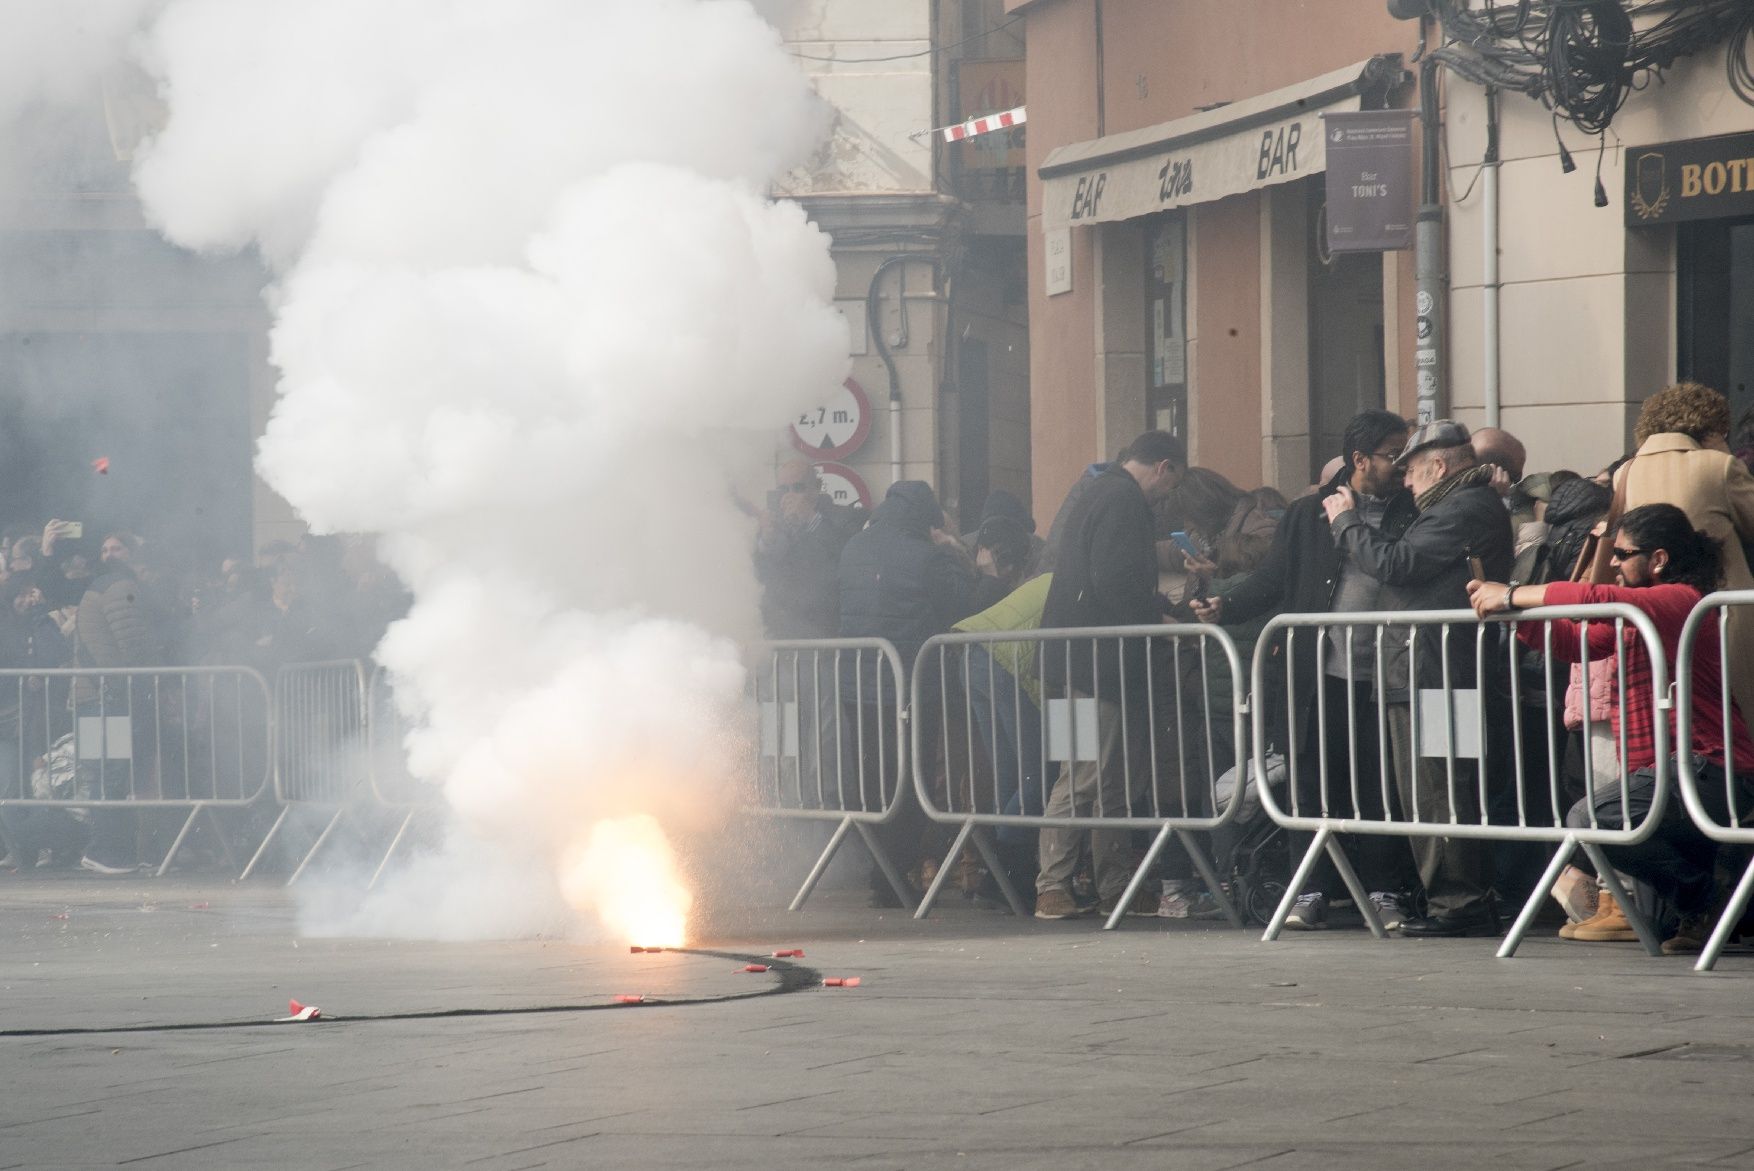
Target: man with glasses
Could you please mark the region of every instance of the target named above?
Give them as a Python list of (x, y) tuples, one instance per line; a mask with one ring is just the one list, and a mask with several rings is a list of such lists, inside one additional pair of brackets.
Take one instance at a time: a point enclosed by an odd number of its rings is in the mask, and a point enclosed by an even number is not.
[[(1351, 419), (1343, 435), (1343, 465), (1314, 492), (1291, 503), (1276, 532), (1273, 545), (1257, 571), (1221, 596), (1193, 604), (1202, 622), (1240, 623), (1270, 613), (1366, 612), (1380, 608), (1382, 585), (1334, 543), (1323, 502), (1346, 491), (1362, 524), (1390, 539), (1398, 538), (1418, 515), (1396, 464), (1408, 440), (1408, 422), (1387, 410), (1368, 410)], [(1306, 816), (1330, 815), (1384, 818), (1374, 685), (1374, 639), (1362, 628), (1348, 644), (1344, 628), (1334, 628), (1319, 647), (1310, 639), (1294, 640), (1289, 673), (1283, 637), (1271, 647), (1265, 679), (1269, 744), (1299, 758), (1297, 811)], [(1364, 836), (1342, 841), (1382, 920), (1393, 930), (1406, 918), (1400, 891), (1409, 877), (1405, 847), (1390, 837)], [(1294, 929), (1313, 930), (1327, 927), (1329, 900), (1342, 889), (1338, 874), (1325, 852), (1317, 861), (1285, 925)], [(1327, 794), (1325, 804), (1321, 793), (1322, 739), (1312, 717), (1319, 690), (1325, 691)], [(1351, 747), (1357, 751), (1358, 808), (1353, 810)], [(1306, 852), (1313, 836), (1299, 833), (1292, 838), (1294, 853)], [(1286, 678), (1293, 678), (1297, 709), (1290, 711)]]
[[(1458, 609), (1468, 605), (1467, 586), (1475, 564), (1494, 579), (1508, 576), (1514, 558), (1509, 518), (1492, 483), (1494, 466), (1478, 463), (1467, 427), (1451, 420), (1437, 420), (1415, 429), (1396, 462), (1402, 469), (1418, 515), (1395, 537), (1368, 523), (1361, 503), (1343, 486), (1323, 501), (1338, 549), (1381, 585), (1380, 609), (1414, 611)], [(1381, 635), (1383, 652), (1382, 698), (1402, 814), (1425, 823), (1479, 824), (1479, 759), (1454, 759), (1429, 755), (1433, 747), (1414, 739), (1414, 693), (1473, 692), (1478, 704), (1496, 703), (1498, 691), (1477, 692), (1474, 637), (1444, 639), (1441, 626), (1386, 628)], [(1401, 931), (1410, 937), (1496, 934), (1499, 922), (1489, 892), (1490, 854), (1479, 839), (1413, 837), (1412, 851), (1430, 908), (1426, 917), (1404, 920)], [(1497, 631), (1489, 626), (1482, 637), (1487, 655), (1496, 644)], [(1374, 656), (1377, 638), (1360, 637)], [(1489, 740), (1480, 750), (1501, 750), (1497, 740)]]
[(763, 590), (761, 610), (767, 636), (778, 639), (817, 639), (834, 637), (838, 627), (838, 562), (849, 539), (864, 526), (865, 510), (836, 504), (823, 491), (815, 468), (805, 459), (789, 459), (778, 466), (776, 486), (761, 517), (755, 564)]

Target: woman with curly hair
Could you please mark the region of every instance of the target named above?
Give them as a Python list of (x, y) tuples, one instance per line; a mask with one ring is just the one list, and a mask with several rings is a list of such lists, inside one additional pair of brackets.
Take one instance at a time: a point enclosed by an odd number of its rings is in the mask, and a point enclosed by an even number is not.
[[(1754, 476), (1729, 451), (1728, 440), (1732, 425), (1730, 407), (1724, 395), (1699, 383), (1685, 382), (1661, 390), (1645, 401), (1634, 430), (1638, 451), (1615, 475), (1618, 510), (1624, 513), (1648, 504), (1667, 503), (1680, 507), (1694, 527), (1722, 546), (1723, 589), (1745, 590), (1754, 586), (1742, 542), (1754, 537)], [(1754, 712), (1754, 614), (1732, 608), (1727, 615), (1732, 691), (1742, 714)]]

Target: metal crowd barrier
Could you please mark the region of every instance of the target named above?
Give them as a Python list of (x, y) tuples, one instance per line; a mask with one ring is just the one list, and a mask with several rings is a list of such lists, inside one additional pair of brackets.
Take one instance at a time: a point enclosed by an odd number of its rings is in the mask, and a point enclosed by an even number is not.
[(877, 639), (812, 640), (767, 643), (751, 672), (749, 686), (758, 717), (755, 810), (775, 818), (834, 822), (835, 830), (788, 908), (800, 910), (850, 832), (857, 832), (903, 905), (912, 905), (910, 889), (876, 832), (896, 818), (908, 778), (903, 663), (892, 643)]
[(239, 879), (247, 879), (295, 810), (331, 811), (328, 820), (289, 878), (288, 886), (296, 882), (337, 829), (359, 792), (369, 786), (369, 768), (365, 756), (367, 719), (365, 667), (357, 659), (285, 665), (277, 673), (275, 691), (278, 734), (275, 791), (282, 810)]
[[(1470, 611), (1391, 612), (1277, 616), (1269, 622), (1258, 641), (1251, 672), (1256, 773), (1265, 775), (1267, 754), (1272, 748), (1305, 745), (1305, 752), (1287, 751), (1289, 808), (1270, 786), (1261, 786), (1264, 803), (1278, 824), (1315, 835), (1263, 937), (1276, 939), (1319, 854), (1326, 850), (1373, 934), (1386, 933), (1335, 833), (1556, 843), (1553, 857), (1498, 951), (1499, 958), (1511, 957), (1564, 867), (1581, 847), (1624, 910), (1648, 953), (1659, 954), (1661, 945), (1602, 853), (1602, 846), (1638, 844), (1651, 834), (1661, 819), (1669, 786), (1669, 671), (1660, 638), (1649, 618), (1631, 606), (1614, 604), (1533, 609), (1481, 621)], [(1617, 644), (1613, 663), (1621, 712), (1629, 710), (1624, 667), (1628, 634), (1641, 639), (1650, 660), (1656, 755), (1655, 789), (1649, 811), (1634, 824), (1615, 828), (1600, 824), (1592, 801), (1582, 803), (1584, 825), (1567, 824), (1574, 803), (1560, 792), (1561, 763), (1553, 737), (1548, 736), (1545, 792), (1532, 788), (1524, 756), (1533, 710), (1550, 728), (1559, 723), (1570, 665), (1554, 660), (1551, 620), (1572, 619), (1584, 626), (1612, 622)], [(1319, 656), (1324, 676), (1330, 655), (1344, 662), (1348, 709), (1331, 713), (1326, 688), (1317, 689), (1312, 741), (1298, 722), (1298, 651)], [(1389, 729), (1391, 715), (1403, 732), (1407, 757), (1438, 774), (1443, 818), (1423, 817), (1416, 786), (1413, 809), (1398, 808)], [(1358, 766), (1358, 685), (1386, 674), (1415, 681), (1410, 700), (1391, 704), (1383, 688), (1372, 688), (1378, 769), (1373, 777)], [(1527, 656), (1513, 631), (1531, 623), (1544, 627), (1541, 651)], [(1347, 736), (1345, 777), (1329, 775), (1330, 738)], [(1614, 781), (1624, 807), (1630, 785), (1622, 730)], [(1363, 786), (1376, 787), (1381, 816), (1359, 816)], [(1314, 756), (1316, 771), (1313, 800), (1300, 791)], [(1599, 793), (1586, 756), (1584, 794)], [(1281, 658), (1283, 678), (1268, 679), (1269, 658)], [(1591, 673), (1608, 663), (1584, 664), (1583, 689), (1587, 697)], [(1492, 782), (1512, 781), (1513, 803)], [(1587, 701), (1584, 705), (1586, 753), (1591, 742)], [(1284, 714), (1283, 727), (1269, 727), (1272, 711)], [(1466, 819), (1456, 813), (1458, 804), (1473, 809)], [(1404, 676), (1389, 668), (1404, 660)], [(1280, 688), (1282, 705), (1268, 687)]]
[(440, 790), (434, 785), (414, 777), (409, 771), (404, 743), (410, 727), (395, 705), (388, 673), (380, 664), (371, 674), (367, 692), (366, 728), (371, 790), (377, 802), (384, 808), (402, 813), (401, 820), (367, 887), (376, 885), (418, 818), (443, 807)]
[[(917, 796), (929, 819), (959, 829), (914, 917), (926, 916), (967, 843), (973, 843), (1016, 915), (1026, 910), (1006, 874), (990, 831), (1002, 828), (1085, 831), (1146, 831), (1155, 835), (1104, 926), (1117, 927), (1172, 837), (1178, 840), (1225, 914), (1239, 927), (1243, 922), (1195, 831), (1212, 831), (1230, 823), (1243, 803), (1219, 791), (1219, 779), (1243, 758), (1246, 704), (1240, 655), (1229, 635), (1215, 626), (1151, 626), (947, 634), (929, 639), (916, 661), (911, 684), (912, 759)], [(1088, 691), (1039, 684), (1050, 667), (1062, 679), (1083, 681)]]
[(202, 813), (248, 806), (268, 789), (272, 759), (271, 699), (267, 681), (252, 669), (240, 667), (106, 669), (0, 670), (0, 809), (88, 811), (99, 817), (143, 809), (186, 809), (188, 813), (155, 873), (165, 874)]
[[(1701, 627), (1711, 616), (1717, 615), (1716, 636), (1722, 670), (1721, 699), (1723, 715), (1723, 741), (1726, 746), (1733, 744), (1734, 709), (1731, 696), (1732, 656), (1728, 639), (1728, 620), (1731, 607), (1744, 607), (1739, 620), (1754, 621), (1754, 591), (1720, 591), (1707, 595), (1690, 615), (1681, 635), (1675, 668), (1678, 711), (1690, 714), (1693, 700), (1692, 666)], [(1725, 752), (1725, 814), (1721, 819), (1705, 805), (1704, 794), (1690, 751), (1679, 752), (1679, 788), (1690, 818), (1707, 837), (1719, 843), (1743, 848), (1754, 845), (1754, 827), (1743, 823), (1754, 815), (1754, 801), (1744, 794), (1735, 768), (1733, 749)], [(1754, 857), (1750, 859), (1695, 966), (1695, 971), (1711, 970), (1737, 928), (1754, 892)]]

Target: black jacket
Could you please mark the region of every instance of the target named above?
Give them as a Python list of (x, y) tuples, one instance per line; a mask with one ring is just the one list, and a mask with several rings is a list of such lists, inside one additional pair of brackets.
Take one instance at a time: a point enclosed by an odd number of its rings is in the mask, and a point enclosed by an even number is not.
[[(1383, 610), (1455, 610), (1469, 607), (1466, 586), (1472, 575), (1469, 558), (1481, 560), (1487, 580), (1506, 580), (1514, 560), (1511, 521), (1497, 492), (1484, 483), (1456, 489), (1420, 513), (1398, 538), (1370, 528), (1354, 513), (1343, 514), (1334, 525), (1334, 542), (1385, 587)], [(1442, 628), (1420, 626), (1416, 645), (1418, 686), (1442, 686)], [(1405, 701), (1409, 686), (1407, 641), (1404, 632), (1398, 637), (1387, 636), (1384, 684), (1392, 701)], [(1474, 636), (1450, 636), (1449, 677), (1456, 688), (1475, 687)], [(1488, 625), (1485, 636), (1488, 647), (1494, 646), (1502, 627)]]
[[(1350, 471), (1344, 469), (1319, 492), (1294, 499), (1281, 520), (1266, 558), (1254, 573), (1223, 594), (1222, 619), (1226, 626), (1277, 613), (1325, 613), (1330, 610), (1340, 579), (1342, 555), (1335, 542), (1321, 502), (1349, 479)], [(1286, 678), (1284, 631), (1279, 631), (1267, 647), (1263, 679), (1268, 721), (1276, 745), (1285, 744)], [(1301, 721), (1321, 682), (1321, 658), (1313, 631), (1303, 630), (1292, 641), (1292, 666)], [(1391, 539), (1402, 535), (1418, 515), (1411, 493), (1402, 488), (1389, 497), (1379, 533)]]
[[(903, 481), (894, 485), (866, 528), (849, 539), (839, 562), (839, 634), (843, 637), (872, 637), (890, 640), (900, 653), (904, 671), (910, 670), (923, 643), (973, 612), (975, 573), (958, 551), (935, 544), (930, 530), (943, 524), (943, 515), (928, 485), (920, 481)], [(843, 685), (850, 686), (855, 677), (849, 657), (843, 659)], [(877, 697), (870, 689), (875, 672), (866, 671), (864, 696), (873, 703)]]
[[(1152, 511), (1138, 482), (1117, 463), (1088, 481), (1066, 520), (1055, 572), (1044, 606), (1043, 627), (1060, 628), (1144, 625), (1159, 621), (1156, 593), (1157, 572)], [(1044, 649), (1043, 681), (1051, 690), (1062, 691), (1068, 683), (1087, 695), (1099, 691), (1101, 699), (1121, 696), (1122, 666), (1114, 641), (1103, 641), (1094, 665), (1089, 651), (1066, 653), (1064, 643)], [(1125, 671), (1129, 691), (1138, 691), (1146, 682), (1142, 641), (1129, 640)]]

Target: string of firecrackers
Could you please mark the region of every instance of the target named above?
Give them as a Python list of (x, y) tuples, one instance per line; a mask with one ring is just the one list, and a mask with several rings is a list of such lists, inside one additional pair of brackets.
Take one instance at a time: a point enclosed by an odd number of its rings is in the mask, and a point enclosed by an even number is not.
[(1025, 105), (1010, 110), (979, 116), (951, 125), (914, 133), (908, 136), (916, 140), (929, 135), (941, 135), (944, 141), (953, 142), (1023, 125), (1027, 122)]

